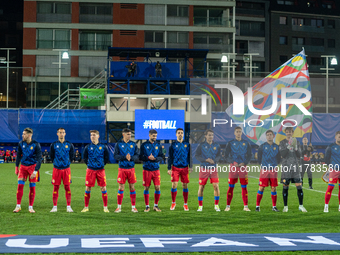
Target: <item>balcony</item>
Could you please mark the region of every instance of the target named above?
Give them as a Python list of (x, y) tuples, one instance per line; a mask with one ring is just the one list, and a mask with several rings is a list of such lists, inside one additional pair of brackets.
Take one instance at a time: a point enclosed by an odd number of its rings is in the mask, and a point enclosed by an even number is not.
[(110, 42), (109, 44), (105, 43), (101, 44), (97, 42), (97, 43), (92, 42), (88, 42), (86, 43), (81, 43), (79, 46), (79, 50), (91, 50), (106, 51), (109, 49), (107, 48), (112, 46)]
[(324, 32), (324, 27), (307, 26), (305, 25), (292, 25), (292, 30), (295, 31), (301, 32), (318, 33), (324, 33), (325, 31)]
[(81, 14), (79, 17), (79, 22), (82, 23), (99, 23), (112, 24), (113, 20), (113, 19), (112, 15), (103, 15), (85, 14)]
[(37, 22), (57, 23), (71, 23), (72, 14), (42, 14), (38, 13), (37, 16)]
[(147, 48), (165, 48), (165, 43), (163, 42), (145, 42), (144, 47)]
[(231, 27), (232, 25), (232, 20), (230, 19), (225, 19), (221, 17), (194, 17), (194, 26), (211, 27)]
[(218, 44), (208, 44), (194, 43), (194, 49), (209, 49), (210, 52), (232, 52), (232, 45)]
[(292, 50), (295, 51), (301, 51), (302, 49), (302, 47), (304, 47), (306, 52), (319, 52), (321, 53), (325, 51), (325, 47), (323, 46), (304, 45), (300, 45), (294, 44), (292, 46)]

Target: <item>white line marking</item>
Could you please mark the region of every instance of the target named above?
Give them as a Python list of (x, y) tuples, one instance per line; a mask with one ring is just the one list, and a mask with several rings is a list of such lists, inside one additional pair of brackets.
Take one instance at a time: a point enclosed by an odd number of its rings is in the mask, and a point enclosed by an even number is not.
[[(309, 189), (309, 188), (302, 187), (302, 188), (307, 190), (316, 192), (325, 194), (327, 192), (318, 190), (313, 189)], [(253, 178), (258, 179), (260, 178), (254, 176), (250, 176), (248, 175), (249, 178)], [(332, 196), (334, 196), (338, 197), (338, 194), (336, 194), (332, 193)], [(320, 184), (319, 182), (318, 184)]]

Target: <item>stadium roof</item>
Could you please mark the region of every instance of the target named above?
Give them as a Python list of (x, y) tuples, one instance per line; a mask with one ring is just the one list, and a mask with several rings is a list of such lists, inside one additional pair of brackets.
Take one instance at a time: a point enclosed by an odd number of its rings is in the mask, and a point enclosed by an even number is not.
[(150, 57), (171, 58), (206, 58), (209, 50), (207, 49), (184, 49), (162, 48), (134, 48), (108, 47), (108, 56), (111, 57), (115, 56), (122, 57), (134, 58), (139, 57)]

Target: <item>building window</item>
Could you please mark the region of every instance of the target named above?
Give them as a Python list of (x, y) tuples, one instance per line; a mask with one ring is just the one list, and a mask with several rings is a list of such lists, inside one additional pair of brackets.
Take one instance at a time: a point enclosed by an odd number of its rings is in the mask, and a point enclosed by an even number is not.
[(79, 49), (82, 50), (107, 50), (107, 48), (112, 46), (112, 37), (111, 33), (97, 32), (83, 32), (83, 31), (79, 33)]
[(37, 48), (54, 49), (70, 49), (70, 39), (71, 35), (70, 30), (65, 30), (45, 29), (38, 29), (37, 32)]
[(89, 4), (81, 3), (80, 6), (80, 15), (84, 14), (99, 15), (112, 15), (112, 5), (110, 4)]
[(322, 7), (326, 9), (333, 9), (337, 8), (335, 6), (335, 1), (333, 0), (322, 0)]
[(316, 27), (323, 27), (323, 20), (321, 19), (311, 19), (311, 26)]
[(287, 43), (287, 36), (280, 36), (279, 43), (281, 45), (287, 45), (288, 41)]
[(295, 5), (295, 1), (293, 0), (277, 0), (277, 3), (281, 5)]
[(111, 23), (112, 25), (112, 4), (94, 4), (80, 3), (79, 7), (80, 9), (79, 22), (82, 23)]
[(313, 103), (316, 104), (324, 104), (325, 98), (323, 97), (318, 97), (314, 96), (316, 97), (312, 97)]
[(323, 62), (323, 58), (319, 57), (311, 57), (311, 65), (322, 66), (324, 61)]
[(164, 42), (164, 32), (149, 31), (145, 31), (145, 42)]
[(144, 10), (145, 16), (144, 14), (145, 24), (165, 25), (165, 9), (164, 5), (148, 5), (146, 4), (144, 8)]
[(335, 97), (329, 97), (328, 103), (331, 104), (335, 104)]
[(305, 38), (295, 37), (293, 37), (292, 40), (292, 44), (297, 45), (304, 45), (305, 43)]
[(311, 38), (311, 45), (316, 46), (324, 46), (324, 39), (322, 38)]
[(188, 17), (188, 6), (180, 6), (172, 5), (168, 5), (167, 8), (167, 16), (170, 17)]
[(279, 23), (283, 25), (286, 25), (287, 23), (287, 17), (284, 16), (280, 16), (280, 18)]
[(55, 2), (38, 2), (37, 5), (37, 13), (40, 14), (71, 14), (71, 3)]
[(280, 58), (280, 63), (281, 65), (287, 62), (288, 61), (288, 57), (283, 55), (281, 55)]
[(188, 33), (186, 32), (168, 32), (167, 34), (168, 38), (168, 42), (171, 43), (188, 43)]
[(302, 26), (304, 23), (304, 19), (302, 18), (292, 18), (292, 25), (295, 26)]
[(328, 20), (328, 24), (327, 22), (328, 26), (328, 28), (330, 28), (334, 29), (335, 27), (335, 20)]
[(240, 35), (243, 36), (254, 36), (261, 37), (265, 36), (265, 31), (264, 22), (244, 21), (240, 21)]
[(335, 39), (328, 39), (328, 48), (335, 48)]

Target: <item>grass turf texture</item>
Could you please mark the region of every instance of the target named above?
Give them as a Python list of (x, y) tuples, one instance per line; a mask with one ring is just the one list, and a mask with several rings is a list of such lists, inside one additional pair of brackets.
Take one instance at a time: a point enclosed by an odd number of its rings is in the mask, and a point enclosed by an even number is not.
[[(309, 213), (302, 213), (298, 211), (298, 200), (295, 185), (290, 185), (288, 202), (289, 208), (289, 213), (276, 213), (271, 211), (271, 203), (270, 188), (266, 187), (261, 204), (261, 212), (255, 212), (256, 196), (258, 188), (258, 174), (250, 173), (249, 183), (248, 187), (249, 205), (251, 212), (244, 212), (240, 184), (236, 184), (230, 212), (223, 212), (226, 205), (226, 194), (228, 187), (227, 174), (220, 174), (220, 204), (221, 212), (214, 212), (214, 198), (212, 185), (208, 182), (204, 191), (203, 212), (196, 212), (198, 205), (197, 199), (198, 181), (197, 172), (191, 175), (189, 187), (189, 212), (184, 212), (181, 182), (178, 187), (176, 211), (170, 211), (171, 199), (171, 182), (165, 165), (161, 165), (161, 195), (159, 206), (163, 211), (159, 213), (152, 211), (144, 213), (144, 204), (142, 180), (142, 165), (136, 165), (137, 182), (135, 186), (137, 195), (136, 207), (140, 212), (136, 214), (131, 212), (131, 207), (128, 187), (126, 183), (121, 214), (113, 213), (116, 207), (118, 185), (116, 181), (118, 169), (116, 164), (108, 164), (106, 168), (109, 213), (104, 213), (101, 193), (98, 186), (92, 188), (89, 207), (90, 211), (86, 213), (80, 212), (84, 206), (85, 176), (86, 164), (71, 164), (72, 180), (71, 188), (73, 213), (66, 213), (65, 193), (62, 184), (59, 191), (58, 213), (49, 213), (53, 205), (52, 200), (53, 185), (51, 183), (52, 164), (43, 164), (40, 171), (41, 179), (36, 188), (36, 197), (34, 205), (35, 214), (29, 214), (28, 209), (28, 181), (25, 185), (21, 212), (16, 214), (12, 212), (16, 204), (17, 177), (14, 173), (14, 164), (0, 164), (0, 179), (2, 180), (0, 198), (0, 234), (35, 235), (104, 235), (183, 234), (208, 234), (297, 233), (340, 232), (338, 205), (338, 198), (333, 195), (329, 204), (331, 211), (327, 214), (323, 213), (324, 199), (324, 193), (315, 191), (326, 191), (327, 185), (314, 173), (314, 190), (304, 189), (304, 205)], [(277, 208), (282, 211), (283, 206), (282, 195), (282, 184), (277, 188), (278, 198)], [(153, 206), (153, 198), (154, 188), (150, 187), (150, 205)], [(339, 187), (335, 187), (333, 194), (337, 194)], [(306, 177), (304, 187), (308, 187), (308, 181)], [(283, 252), (279, 254), (291, 254), (288, 252)], [(319, 251), (312, 254), (321, 254)]]

